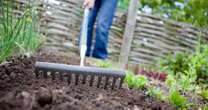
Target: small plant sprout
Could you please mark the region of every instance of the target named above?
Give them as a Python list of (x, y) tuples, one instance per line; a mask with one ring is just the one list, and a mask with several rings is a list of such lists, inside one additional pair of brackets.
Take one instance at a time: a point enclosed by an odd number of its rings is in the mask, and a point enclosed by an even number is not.
[(204, 99), (208, 101), (208, 90), (202, 90), (200, 93), (200, 94)]
[(125, 81), (130, 88), (136, 88), (140, 89), (145, 87), (147, 85), (148, 81), (148, 79), (144, 76), (138, 75), (134, 75), (134, 73), (130, 71), (127, 71), (127, 72), (126, 76)]
[(187, 107), (188, 102), (187, 101), (187, 100), (184, 96), (180, 95), (179, 91), (178, 91), (175, 89), (171, 89), (169, 95), (168, 100), (169, 98), (170, 103), (174, 104), (175, 106), (179, 108), (183, 108)]
[(176, 81), (173, 75), (168, 75), (168, 76), (165, 82), (167, 86), (171, 87), (175, 86), (176, 82)]
[(137, 75), (135, 78), (135, 87), (139, 89), (142, 88), (146, 87), (145, 86), (148, 82), (148, 81), (147, 77), (141, 75)]
[(134, 75), (132, 71), (127, 71), (126, 74), (127, 72), (125, 79), (125, 81), (130, 88), (133, 88), (134, 86), (134, 81), (135, 83), (134, 79)]
[(147, 89), (149, 90), (145, 93), (148, 95), (152, 97), (155, 97), (156, 99), (164, 101), (166, 98), (163, 94), (164, 94), (162, 90), (158, 87), (151, 87)]

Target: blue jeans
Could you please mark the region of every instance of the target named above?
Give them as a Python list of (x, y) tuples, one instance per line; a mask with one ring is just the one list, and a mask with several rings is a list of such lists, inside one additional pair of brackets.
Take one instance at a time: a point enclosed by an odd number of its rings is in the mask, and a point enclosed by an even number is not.
[[(107, 49), (108, 45), (108, 40), (109, 30), (112, 24), (113, 19), (117, 4), (117, 0), (95, 0), (95, 4), (92, 10), (90, 11), (88, 24), (87, 49), (86, 56), (90, 56), (101, 59), (105, 59), (108, 57), (108, 53)], [(95, 43), (93, 51), (92, 50), (93, 31), (94, 27), (93, 29), (96, 19), (97, 17), (96, 34)]]

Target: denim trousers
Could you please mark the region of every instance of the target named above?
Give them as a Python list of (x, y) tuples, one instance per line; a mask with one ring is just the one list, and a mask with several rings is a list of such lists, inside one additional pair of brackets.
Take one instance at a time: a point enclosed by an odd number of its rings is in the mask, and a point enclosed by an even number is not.
[[(91, 11), (90, 9), (88, 25), (87, 38), (87, 49), (86, 56), (91, 56), (100, 59), (105, 59), (108, 57), (108, 53), (107, 49), (108, 45), (108, 37), (110, 28), (112, 24), (113, 19), (117, 4), (117, 0), (95, 0), (95, 2), (94, 6)], [(95, 42), (93, 50), (92, 49), (93, 33), (95, 22), (96, 22), (95, 38)]]

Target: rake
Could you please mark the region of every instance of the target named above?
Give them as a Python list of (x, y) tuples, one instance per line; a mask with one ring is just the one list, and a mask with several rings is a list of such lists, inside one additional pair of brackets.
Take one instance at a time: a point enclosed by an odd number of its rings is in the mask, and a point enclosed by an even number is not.
[[(80, 58), (81, 56), (80, 64), (79, 66), (73, 65), (62, 64), (45, 62), (36, 62), (35, 67), (35, 71), (36, 77), (39, 77), (41, 74), (45, 77), (43, 78), (47, 78), (51, 77), (53, 81), (57, 76), (61, 80), (65, 79), (68, 83), (69, 84), (71, 84), (74, 80), (75, 85), (82, 84), (87, 84), (88, 80), (89, 82), (89, 86), (93, 86), (95, 81), (97, 81), (96, 85), (98, 89), (102, 84), (104, 84), (104, 89), (107, 89), (108, 85), (110, 85), (112, 90), (113, 89), (114, 89), (116, 85), (119, 88), (121, 88), (125, 77), (125, 71), (123, 70), (119, 70), (109, 69), (94, 67), (88, 67), (84, 66), (84, 60), (87, 47), (86, 48), (87, 38), (87, 29), (88, 21), (89, 9), (85, 9), (84, 14), (84, 21), (83, 19), (81, 34), (79, 42), (80, 48)], [(103, 81), (105, 82), (102, 83), (102, 80)], [(102, 79), (106, 78), (105, 79), (105, 80)]]

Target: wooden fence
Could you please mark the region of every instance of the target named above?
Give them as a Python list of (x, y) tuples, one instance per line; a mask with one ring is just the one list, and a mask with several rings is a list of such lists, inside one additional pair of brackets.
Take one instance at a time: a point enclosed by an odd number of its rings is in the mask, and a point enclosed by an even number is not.
[[(196, 47), (199, 36), (204, 36), (202, 37), (208, 38), (208, 32), (204, 31), (187, 24), (183, 23), (179, 23), (171, 20), (165, 19), (151, 15), (142, 13), (138, 11), (136, 18), (136, 25), (132, 43), (129, 55), (129, 61), (133, 63), (140, 64), (154, 64), (154, 61), (159, 58), (163, 58), (170, 52), (176, 53), (177, 52), (193, 52), (195, 47)], [(83, 9), (81, 8), (82, 4), (82, 0), (39, 0), (41, 3), (40, 13), (41, 11), (40, 26), (39, 31), (47, 37), (47, 41), (44, 47), (45, 50), (49, 51), (65, 53), (70, 52), (77, 53), (78, 49), (77, 42), (81, 23), (82, 19), (82, 13)], [(118, 11), (115, 16), (113, 26), (111, 27), (109, 39), (109, 58), (113, 60), (118, 61), (120, 54), (121, 47), (122, 43), (126, 20), (126, 14)]]

